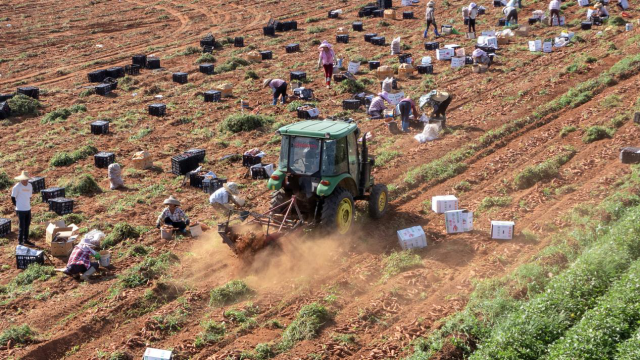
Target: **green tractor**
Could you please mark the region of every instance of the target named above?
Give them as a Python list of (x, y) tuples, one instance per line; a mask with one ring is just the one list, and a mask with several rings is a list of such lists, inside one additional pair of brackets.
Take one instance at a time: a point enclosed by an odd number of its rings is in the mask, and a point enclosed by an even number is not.
[[(326, 233), (347, 234), (352, 227), (355, 210), (354, 201), (359, 200), (368, 201), (368, 213), (373, 218), (380, 218), (386, 213), (388, 206), (388, 191), (386, 185), (375, 184), (371, 171), (375, 161), (368, 153), (366, 134), (362, 136), (361, 145), (358, 145), (359, 127), (351, 120), (307, 120), (284, 126), (276, 132), (282, 136), (279, 164), (268, 181), (268, 188), (273, 191), (269, 211), (263, 214), (250, 213), (253, 219), (245, 222), (267, 227), (266, 243), (302, 225), (319, 227)], [(224, 242), (237, 252), (236, 245), (238, 237), (227, 222), (218, 226), (218, 231)], [(245, 213), (245, 219), (250, 215)]]

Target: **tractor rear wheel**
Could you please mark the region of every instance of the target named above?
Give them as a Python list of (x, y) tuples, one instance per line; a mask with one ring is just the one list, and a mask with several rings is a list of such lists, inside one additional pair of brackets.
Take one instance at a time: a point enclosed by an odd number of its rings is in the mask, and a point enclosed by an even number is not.
[(370, 193), (368, 207), (368, 211), (371, 218), (378, 219), (382, 217), (386, 213), (388, 206), (388, 190), (386, 185), (380, 184), (375, 184)]
[[(290, 200), (292, 195), (287, 193), (284, 189), (280, 189), (280, 190), (272, 192), (270, 202), (270, 208), (276, 207)], [(287, 206), (283, 206), (273, 211), (273, 213), (278, 214), (283, 214), (286, 212)]]
[(320, 224), (321, 228), (328, 232), (336, 232), (343, 235), (349, 232), (353, 221), (355, 210), (353, 197), (351, 193), (342, 187), (336, 187), (331, 195), (326, 197), (322, 205), (321, 220)]

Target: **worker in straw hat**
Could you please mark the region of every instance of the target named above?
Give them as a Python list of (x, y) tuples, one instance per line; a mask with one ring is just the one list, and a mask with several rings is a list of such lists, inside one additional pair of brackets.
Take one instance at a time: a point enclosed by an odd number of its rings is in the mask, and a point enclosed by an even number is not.
[(100, 237), (94, 236), (84, 236), (77, 246), (75, 246), (68, 260), (66, 268), (62, 269), (57, 269), (57, 271), (61, 271), (66, 274), (72, 276), (82, 273), (81, 278), (83, 280), (88, 280), (90, 276), (96, 272), (99, 267), (99, 262), (91, 262), (91, 256), (100, 261), (100, 254), (96, 251), (100, 246)]
[(434, 33), (436, 38), (440, 36), (438, 32), (437, 25), (435, 17), (435, 2), (432, 0), (428, 2), (425, 15), (427, 26), (423, 33), (423, 38), (427, 38), (428, 36), (428, 31), (431, 25), (433, 25), (434, 29)]
[(595, 4), (595, 10), (592, 15), (592, 17), (595, 16), (597, 16), (603, 19), (605, 19), (609, 17), (609, 13), (605, 5), (604, 5), (600, 2), (599, 2)]
[(451, 102), (452, 98), (448, 92), (437, 90), (432, 90), (429, 94), (423, 95), (420, 99), (420, 109), (427, 105), (431, 106), (433, 110), (431, 116), (435, 120), (440, 120), (442, 128), (446, 128), (446, 111), (448, 107)]
[(239, 207), (244, 206), (245, 202), (244, 198), (239, 197), (239, 189), (237, 184), (233, 182), (228, 182), (230, 183), (223, 184), (223, 187), (217, 190), (210, 196), (209, 201), (217, 210), (222, 211), (227, 211), (234, 209), (233, 203)]
[(382, 113), (386, 108), (385, 101), (390, 104), (392, 103), (386, 91), (382, 91), (382, 92), (372, 99), (372, 101), (367, 112), (371, 117), (373, 119), (378, 119), (382, 118)]
[(272, 105), (276, 105), (279, 97), (282, 96), (282, 100), (281, 103), (284, 104), (288, 95), (286, 93), (288, 84), (284, 80), (280, 79), (274, 79), (268, 78), (263, 81), (263, 87), (271, 87), (273, 94), (273, 101)]
[(19, 182), (12, 188), (11, 197), (12, 203), (14, 204), (19, 223), (19, 228), (18, 241), (20, 245), (36, 246), (28, 239), (29, 233), (29, 229), (31, 221), (31, 207), (30, 202), (33, 192), (32, 184), (29, 183), (30, 178), (27, 173), (27, 172), (23, 171), (19, 176), (14, 179)]
[(330, 85), (333, 72), (335, 57), (335, 53), (330, 43), (325, 40), (324, 39), (318, 48), (319, 50), (319, 58), (317, 68), (319, 69), (322, 64), (325, 74), (326, 86), (329, 89)]
[(182, 209), (179, 208), (181, 204), (176, 198), (171, 195), (170, 197), (164, 200), (163, 204), (168, 206), (161, 212), (156, 222), (156, 227), (159, 228), (163, 223), (177, 229), (184, 233), (186, 232), (186, 227), (190, 222), (187, 216)]

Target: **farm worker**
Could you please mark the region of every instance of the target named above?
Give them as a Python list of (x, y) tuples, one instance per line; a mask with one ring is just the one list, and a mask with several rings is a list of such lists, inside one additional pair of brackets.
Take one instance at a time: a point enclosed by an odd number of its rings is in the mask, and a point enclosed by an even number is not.
[(30, 200), (32, 196), (33, 190), (32, 184), (28, 183), (30, 178), (27, 173), (27, 172), (23, 171), (19, 176), (14, 179), (19, 182), (12, 188), (11, 197), (12, 203), (14, 204), (19, 223), (19, 231), (18, 240), (20, 245), (36, 246), (28, 239), (29, 233), (29, 229), (31, 221), (31, 209)]
[(373, 118), (382, 118), (382, 112), (386, 109), (385, 102), (391, 103), (390, 99), (388, 98), (388, 94), (385, 90), (373, 98), (367, 113)]
[(319, 47), (319, 56), (317, 68), (319, 69), (322, 64), (325, 74), (326, 86), (328, 89), (330, 86), (331, 80), (333, 73), (334, 61), (335, 57), (335, 53), (332, 48), (332, 45), (325, 40), (324, 40)]
[(431, 117), (434, 118), (440, 118), (441, 122), (442, 128), (446, 128), (446, 111), (452, 99), (449, 93), (444, 91), (436, 90), (432, 90), (429, 94), (425, 95), (420, 98), (420, 109), (427, 105), (431, 106), (433, 110)]
[(401, 99), (397, 106), (400, 114), (402, 125), (402, 131), (408, 134), (409, 130), (409, 118), (412, 113), (415, 119), (419, 118), (415, 103), (411, 98), (407, 97), (402, 99)]
[(273, 92), (273, 101), (272, 106), (277, 104), (278, 97), (282, 96), (282, 99), (281, 103), (284, 104), (286, 100), (287, 96), (286, 92), (287, 90), (287, 84), (284, 80), (280, 79), (270, 79), (268, 78), (263, 81), (263, 87), (270, 87)]
[(222, 211), (233, 210), (234, 206), (230, 202), (230, 201), (240, 207), (245, 204), (245, 200), (239, 197), (239, 189), (237, 184), (233, 182), (228, 183), (223, 185), (223, 187), (217, 190), (210, 196), (209, 201), (216, 209)]
[(521, 1), (522, 0), (510, 0), (507, 4), (507, 5), (505, 6), (510, 7), (522, 8)]
[(85, 236), (77, 246), (75, 246), (69, 258), (66, 268), (62, 272), (68, 275), (76, 275), (82, 273), (81, 279), (86, 281), (99, 267), (99, 263), (90, 261), (93, 256), (96, 260), (100, 260), (100, 255), (96, 250), (100, 244), (99, 238), (95, 237), (89, 237)]
[(440, 36), (437, 29), (437, 24), (435, 18), (435, 4), (433, 0), (432, 0), (428, 2), (426, 10), (426, 14), (425, 18), (426, 18), (427, 27), (424, 32), (423, 34), (423, 38), (427, 38), (430, 25), (433, 25), (434, 29), (434, 33), (436, 37)]
[(476, 31), (475, 25), (476, 23), (476, 19), (478, 12), (477, 8), (477, 4), (472, 2), (468, 7), (469, 11), (468, 32), (471, 33), (475, 33)]
[(487, 53), (481, 49), (475, 49), (472, 54), (472, 58), (474, 63), (477, 64), (483, 64), (489, 66), (491, 62), (491, 60)]
[(180, 203), (174, 196), (169, 196), (169, 198), (165, 199), (163, 203), (164, 205), (168, 205), (161, 213), (158, 218), (156, 222), (156, 227), (160, 228), (161, 224), (163, 223), (179, 230), (184, 233), (186, 232), (186, 226), (189, 225), (189, 220), (187, 216), (184, 211), (179, 208)]
[(117, 163), (113, 163), (108, 166), (108, 176), (110, 183), (110, 190), (114, 190), (120, 187), (123, 187), (124, 185), (121, 175), (121, 168), (119, 164)]
[(559, 20), (560, 14), (560, 10), (561, 4), (560, 0), (552, 0), (549, 4), (550, 17), (549, 22), (550, 25), (553, 25), (553, 17), (556, 16), (559, 25), (560, 19)]
[(517, 24), (518, 22), (518, 17), (517, 10), (515, 7), (511, 6), (505, 6), (507, 7), (503, 8), (503, 13), (506, 17), (506, 24), (507, 26)]
[(595, 5), (595, 9), (596, 9), (593, 15), (591, 16), (599, 16), (599, 17), (604, 19), (609, 17), (609, 13), (606, 7), (601, 3), (596, 3)]

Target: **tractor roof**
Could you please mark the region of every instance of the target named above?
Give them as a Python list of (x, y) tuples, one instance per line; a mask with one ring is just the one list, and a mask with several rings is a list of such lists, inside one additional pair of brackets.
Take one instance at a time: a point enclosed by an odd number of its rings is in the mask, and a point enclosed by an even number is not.
[(279, 133), (283, 135), (305, 136), (306, 137), (320, 138), (337, 139), (344, 137), (357, 129), (357, 125), (353, 122), (326, 120), (306, 120), (287, 125), (279, 129)]

